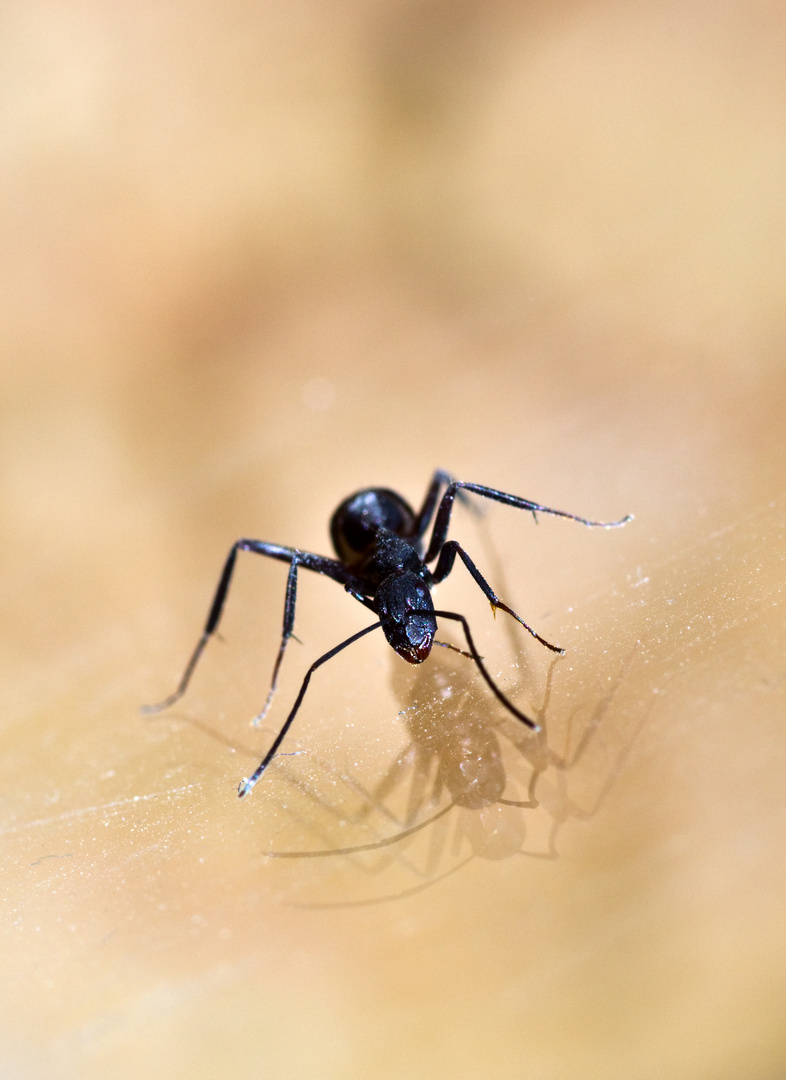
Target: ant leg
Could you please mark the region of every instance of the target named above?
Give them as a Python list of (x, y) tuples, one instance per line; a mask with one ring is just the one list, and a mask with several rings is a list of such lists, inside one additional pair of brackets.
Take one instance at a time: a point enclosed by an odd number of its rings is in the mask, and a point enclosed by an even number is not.
[[(417, 516), (412, 538), (419, 541), (427, 529), (433, 515), (440, 489), (443, 484), (452, 485), (456, 483), (451, 475), (443, 470), (436, 470), (431, 482), (422, 506)], [(462, 490), (457, 490), (458, 500), (472, 510), (478, 513), (476, 506), (472, 503)]]
[(419, 539), (424, 535), (434, 513), (440, 489), (443, 484), (450, 485), (454, 480), (445, 470), (437, 469), (434, 473), (421, 508), (417, 516), (413, 535), (415, 539)]
[(348, 587), (357, 587), (354, 576), (338, 561), (322, 556), (266, 542), (242, 538), (233, 545), (225, 562), (203, 632), (187, 664), (179, 685), (173, 693), (157, 704), (141, 707), (142, 714), (156, 713), (169, 707), (179, 700), (186, 691), (194, 670), (209, 639), (215, 633), (222, 614), (235, 565), (238, 551), (249, 551), (288, 562), (291, 566), (287, 587), (282, 643), (274, 669), (273, 690), (286, 643), (291, 634), (294, 616), (296, 586), (293, 580), (292, 568), (296, 564), (325, 575)]
[(238, 795), (241, 799), (251, 791), (275, 756), (295, 717), (303, 700), (312, 675), (315, 670), (345, 648), (367, 634), (381, 627), (382, 623), (378, 621), (366, 627), (353, 635), (317, 659), (308, 669), (295, 702), (287, 718), (270, 748), (251, 777), (243, 779), (238, 788)]
[(277, 657), (274, 666), (270, 688), (264, 705), (252, 722), (254, 726), (259, 726), (264, 720), (271, 705), (277, 687), (278, 675), (288, 641), (293, 632), (297, 589), (297, 561), (293, 559), (288, 573), (286, 586), (282, 638)]
[(470, 492), (516, 508), (530, 511), (537, 522), (537, 512), (550, 514), (574, 520), (589, 527), (611, 528), (620, 527), (633, 519), (633, 515), (627, 515), (618, 521), (608, 522), (592, 521), (570, 513), (550, 508), (537, 503), (484, 486), (471, 483), (452, 480), (443, 496), (438, 509), (427, 554), (423, 560), (428, 563), (439, 554), (446, 540), (455, 496), (463, 491)]
[(438, 562), (433, 573), (434, 584), (440, 583), (451, 572), (457, 554), (459, 555), (472, 576), (492, 606), (492, 610), (501, 609), (513, 617), (538, 641), (553, 652), (563, 655), (565, 650), (549, 642), (541, 636), (495, 594), (465, 550), (455, 541), (447, 541), (442, 548)]
[(439, 618), (447, 618), (461, 623), (463, 628), (471, 656), (477, 665), (485, 681), (497, 698), (510, 713), (535, 732), (540, 731), (540, 726), (533, 720), (520, 711), (503, 693), (496, 684), (487, 670), (476, 648), (470, 632), (467, 620), (464, 616), (458, 613), (445, 611), (434, 611), (433, 615)]
[[(259, 726), (264, 720), (271, 705), (277, 686), (278, 675), (288, 641), (293, 635), (297, 586), (297, 565), (306, 565), (293, 558), (288, 575), (285, 601), (282, 640), (274, 667), (270, 689), (265, 704), (258, 714), (254, 717), (252, 722), (254, 726)], [(351, 584), (347, 583), (344, 588), (359, 601), (376, 613), (375, 609), (370, 599), (357, 592)]]

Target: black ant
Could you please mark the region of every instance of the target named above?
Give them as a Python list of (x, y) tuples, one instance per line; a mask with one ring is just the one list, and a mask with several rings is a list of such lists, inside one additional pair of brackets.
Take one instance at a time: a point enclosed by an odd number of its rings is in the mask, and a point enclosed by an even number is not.
[[(536, 521), (538, 512), (564, 517), (592, 527), (618, 527), (633, 519), (631, 514), (616, 522), (595, 522), (481, 485), (458, 481), (439, 469), (434, 474), (420, 511), (416, 514), (401, 496), (386, 488), (367, 488), (343, 500), (331, 518), (330, 532), (337, 559), (257, 540), (241, 539), (234, 543), (226, 560), (207, 619), (206, 625), (175, 692), (158, 704), (142, 708), (144, 713), (154, 713), (169, 707), (184, 694), (200, 656), (219, 623), (239, 550), (250, 551), (289, 563), (281, 642), (266, 703), (256, 720), (261, 721), (271, 704), (286, 646), (294, 627), (298, 566), (329, 576), (378, 617), (377, 621), (354, 634), (321, 656), (309, 667), (291, 711), (262, 761), (250, 777), (242, 780), (237, 791), (240, 798), (248, 794), (273, 760), (299, 709), (314, 671), (349, 645), (380, 627), (396, 653), (411, 664), (420, 664), (428, 657), (435, 642), (438, 617), (461, 623), (469, 651), (491, 691), (512, 715), (536, 732), (540, 726), (513, 705), (494, 682), (474, 644), (465, 615), (433, 608), (431, 589), (451, 573), (457, 554), (494, 609), (503, 609), (549, 650), (561, 654), (565, 651), (543, 638), (495, 594), (465, 550), (454, 540), (446, 540), (455, 496), (468, 492), (532, 513)], [(423, 538), (430, 523), (443, 485), (447, 485), (440, 499), (426, 553), (422, 554)], [(427, 564), (437, 561), (432, 570)]]

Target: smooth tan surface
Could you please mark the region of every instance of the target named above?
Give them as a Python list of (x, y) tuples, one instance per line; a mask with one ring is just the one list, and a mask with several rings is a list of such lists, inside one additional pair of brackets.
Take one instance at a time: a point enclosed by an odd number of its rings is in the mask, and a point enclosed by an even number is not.
[[(7, 1077), (550, 1078), (773, 1078), (786, 1064), (784, 543), (786, 28), (779, 5), (209, 4), (96, 5), (7, 3), (2, 12), (0, 522), (2, 541), (0, 828), (3, 873), (0, 1071)], [(235, 795), (284, 717), (308, 663), (370, 619), (334, 582), (301, 573), (297, 623), (274, 708), (260, 730), (248, 723), (263, 704), (280, 630), (286, 570), (266, 559), (243, 558), (221, 629), (181, 703), (151, 718), (137, 710), (171, 692), (196, 641), (227, 549), (246, 535), (329, 553), (327, 521), (341, 498), (365, 484), (391, 485), (417, 504), (435, 467), (594, 518), (637, 517), (627, 529), (606, 532), (490, 505), (480, 520), (459, 507), (452, 529), (509, 604), (568, 653), (558, 662), (484, 601), (460, 566), (436, 594), (439, 605), (467, 612), (485, 658), (505, 689), (545, 725), (533, 739), (498, 709), (467, 661), (444, 650), (413, 672), (374, 634), (318, 671), (283, 755), (246, 801)], [(346, 854), (435, 817), (452, 799), (465, 803), (392, 845)], [(328, 848), (345, 854), (280, 859)]]

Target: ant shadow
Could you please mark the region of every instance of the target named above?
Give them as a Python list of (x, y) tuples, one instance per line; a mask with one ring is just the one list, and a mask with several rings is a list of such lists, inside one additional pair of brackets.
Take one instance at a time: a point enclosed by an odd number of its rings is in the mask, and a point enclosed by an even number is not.
[[(343, 768), (316, 755), (313, 746), (275, 755), (276, 766), (264, 788), (265, 819), (270, 837), (262, 854), (272, 860), (322, 860), (375, 879), (375, 896), (348, 903), (376, 903), (397, 899), (430, 887), (475, 860), (497, 861), (516, 857), (537, 860), (557, 860), (559, 835), (568, 822), (591, 820), (602, 806), (624, 766), (649, 710), (625, 699), (624, 686), (639, 648), (638, 643), (610, 674), (595, 670), (587, 678), (559, 677), (573, 671), (571, 657), (529, 659), (534, 648), (511, 620), (503, 619), (504, 633), (509, 643), (508, 679), (497, 676), (508, 697), (528, 703), (527, 715), (539, 725), (536, 731), (519, 722), (488, 690), (471, 658), (451, 648), (434, 648), (426, 663), (413, 665), (393, 661), (391, 687), (397, 703), (402, 746), (372, 783), (361, 779), (359, 767)], [(308, 892), (314, 880), (322, 893), (325, 875), (300, 875), (291, 885), (295, 893)], [(491, 544), (483, 543), (497, 579), (504, 583), (505, 572)], [(253, 757), (254, 752), (213, 731), (209, 734)], [(207, 726), (190, 717), (190, 723), (207, 731)]]
[[(558, 859), (558, 836), (568, 821), (589, 821), (603, 805), (629, 754), (645, 719), (639, 714), (633, 729), (617, 699), (638, 650), (637, 644), (591, 705), (573, 705), (556, 724), (552, 720), (555, 685), (564, 657), (553, 658), (538, 677), (519, 642), (515, 667), (521, 675), (505, 692), (520, 697), (529, 686), (530, 714), (540, 727), (536, 732), (522, 726), (488, 693), (469, 659), (447, 649), (434, 650), (428, 662), (416, 668), (396, 663), (391, 679), (407, 741), (377, 783), (369, 787), (354, 776), (308, 756), (331, 783), (317, 787), (281, 764), (276, 772), (307, 799), (299, 814), (289, 797), (279, 806), (291, 814), (302, 846), (310, 840), (319, 846), (264, 851), (263, 855), (276, 860), (339, 859), (383, 883), (386, 891), (364, 900), (300, 906), (351, 906), (400, 899), (429, 887), (477, 859), (494, 861), (517, 857), (544, 860)], [(532, 682), (540, 681), (539, 693), (532, 695)]]

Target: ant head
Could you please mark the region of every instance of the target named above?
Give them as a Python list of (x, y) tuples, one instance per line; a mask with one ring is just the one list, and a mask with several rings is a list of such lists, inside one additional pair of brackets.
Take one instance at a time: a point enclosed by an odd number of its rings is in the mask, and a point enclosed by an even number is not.
[(383, 580), (376, 593), (377, 612), (382, 623), (382, 627), (389, 644), (402, 658), (413, 664), (422, 663), (428, 656), (432, 647), (437, 627), (430, 591), (422, 579), (412, 572), (397, 571)]

